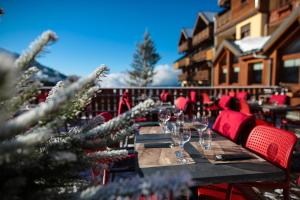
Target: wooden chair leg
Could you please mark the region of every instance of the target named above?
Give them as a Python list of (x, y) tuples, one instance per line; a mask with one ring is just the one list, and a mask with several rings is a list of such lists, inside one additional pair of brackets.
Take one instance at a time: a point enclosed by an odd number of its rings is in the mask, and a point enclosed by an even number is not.
[(229, 183), (228, 186), (226, 193), (226, 198), (224, 199), (229, 200), (231, 199), (231, 197), (233, 188), (232, 184)]

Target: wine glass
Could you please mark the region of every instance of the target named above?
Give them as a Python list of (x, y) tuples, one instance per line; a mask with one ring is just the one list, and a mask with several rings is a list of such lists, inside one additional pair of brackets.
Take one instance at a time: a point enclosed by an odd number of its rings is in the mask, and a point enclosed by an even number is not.
[(162, 128), (164, 133), (167, 133), (168, 132), (167, 128), (168, 129), (166, 125), (167, 123), (167, 121), (169, 121), (171, 117), (171, 113), (169, 109), (163, 108), (162, 107), (159, 111), (159, 116), (158, 114), (159, 119), (162, 123), (161, 122)]
[(184, 146), (185, 144), (190, 141), (191, 137), (191, 130), (188, 128), (180, 128), (179, 133), (179, 140), (180, 138), (179, 142), (180, 150), (176, 155), (179, 159), (182, 164), (188, 163), (187, 162), (187, 161), (184, 157), (184, 152), (183, 154)]
[(172, 144), (169, 146), (172, 148), (179, 145), (180, 141), (179, 130), (180, 128), (177, 123), (172, 123), (170, 124), (171, 126), (171, 130), (170, 128), (171, 132)]
[(202, 147), (203, 140), (203, 136), (202, 138), (203, 133), (207, 128), (209, 123), (208, 122), (208, 118), (204, 116), (200, 117), (195, 116), (192, 123), (193, 123), (193, 126), (197, 131), (199, 135), (199, 143)]

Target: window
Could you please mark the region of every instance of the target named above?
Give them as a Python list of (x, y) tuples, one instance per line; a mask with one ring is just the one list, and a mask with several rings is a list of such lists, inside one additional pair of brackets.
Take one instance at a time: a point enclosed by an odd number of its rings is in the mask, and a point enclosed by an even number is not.
[(225, 68), (221, 68), (222, 70), (220, 74), (220, 83), (226, 83), (227, 71), (227, 69)]
[(239, 76), (240, 68), (238, 67), (234, 67), (231, 81), (233, 83), (238, 83), (239, 81)]
[(252, 64), (250, 68), (251, 72), (250, 75), (251, 73), (250, 82), (253, 84), (261, 84), (262, 82), (262, 76), (263, 64), (261, 63), (255, 63), (253, 64)]
[(250, 36), (250, 23), (241, 27), (241, 38), (244, 38)]
[(285, 60), (283, 66), (283, 72), (282, 76), (281, 81), (285, 83), (299, 83), (299, 75), (300, 59), (292, 59), (288, 60)]

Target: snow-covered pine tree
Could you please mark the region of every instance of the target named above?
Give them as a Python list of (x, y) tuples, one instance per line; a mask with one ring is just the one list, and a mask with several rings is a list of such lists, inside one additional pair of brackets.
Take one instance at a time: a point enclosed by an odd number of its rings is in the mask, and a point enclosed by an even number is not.
[(150, 34), (147, 30), (144, 35), (144, 38), (142, 43), (138, 43), (136, 49), (136, 51), (133, 56), (133, 61), (131, 65), (132, 69), (128, 71), (129, 75), (129, 78), (128, 83), (132, 86), (145, 87), (150, 85), (153, 81), (153, 77), (155, 74), (154, 69), (156, 64), (160, 59), (160, 55), (157, 53), (154, 42), (151, 38)]

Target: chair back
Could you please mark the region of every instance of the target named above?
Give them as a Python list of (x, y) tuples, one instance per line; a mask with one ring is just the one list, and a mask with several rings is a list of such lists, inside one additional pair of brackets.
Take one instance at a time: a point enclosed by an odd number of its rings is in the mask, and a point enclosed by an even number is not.
[(230, 106), (232, 98), (231, 96), (223, 95), (220, 99), (218, 104), (219, 106), (222, 110), (226, 110), (230, 109)]
[(269, 102), (272, 104), (273, 103), (277, 102), (278, 105), (283, 105), (287, 103), (287, 95), (272, 95), (270, 98)]
[(111, 114), (108, 112), (102, 112), (98, 115), (100, 115), (105, 119), (105, 123), (106, 122), (110, 120), (113, 118)]
[(230, 91), (228, 95), (232, 97), (235, 97), (236, 95), (234, 91)]
[(192, 116), (193, 112), (193, 108), (194, 108), (193, 104), (190, 100), (189, 98), (182, 97), (178, 97), (175, 102), (176, 107), (184, 112), (184, 114), (191, 116)]
[(190, 94), (190, 101), (195, 104), (196, 104), (197, 100), (197, 95), (196, 91), (191, 91)]
[(238, 112), (230, 110), (223, 110), (218, 116), (213, 126), (213, 130), (219, 133), (229, 139), (235, 142), (240, 144), (244, 144), (247, 139), (247, 137), (255, 125), (255, 120), (253, 116), (251, 116)]
[(160, 93), (160, 97), (161, 101), (165, 103), (166, 102), (172, 102), (172, 98), (169, 92), (168, 92), (164, 90), (163, 90), (161, 94)]
[(211, 100), (208, 94), (206, 93), (202, 93), (202, 102), (203, 104), (207, 104), (211, 103)]
[(246, 100), (242, 99), (239, 99), (239, 104), (240, 112), (248, 115), (251, 115), (251, 110), (249, 105)]
[(245, 100), (246, 102), (248, 94), (247, 92), (238, 92), (236, 96), (237, 99), (241, 100)]
[(268, 126), (256, 126), (251, 132), (249, 136), (246, 144), (246, 148), (247, 148), (270, 162), (275, 165), (285, 170), (289, 170), (291, 157), (293, 152), (294, 147), (297, 141), (297, 138), (295, 134), (284, 130)]
[(131, 109), (131, 104), (130, 104), (128, 92), (125, 91), (122, 96), (119, 102), (118, 112), (118, 116), (119, 115)]

